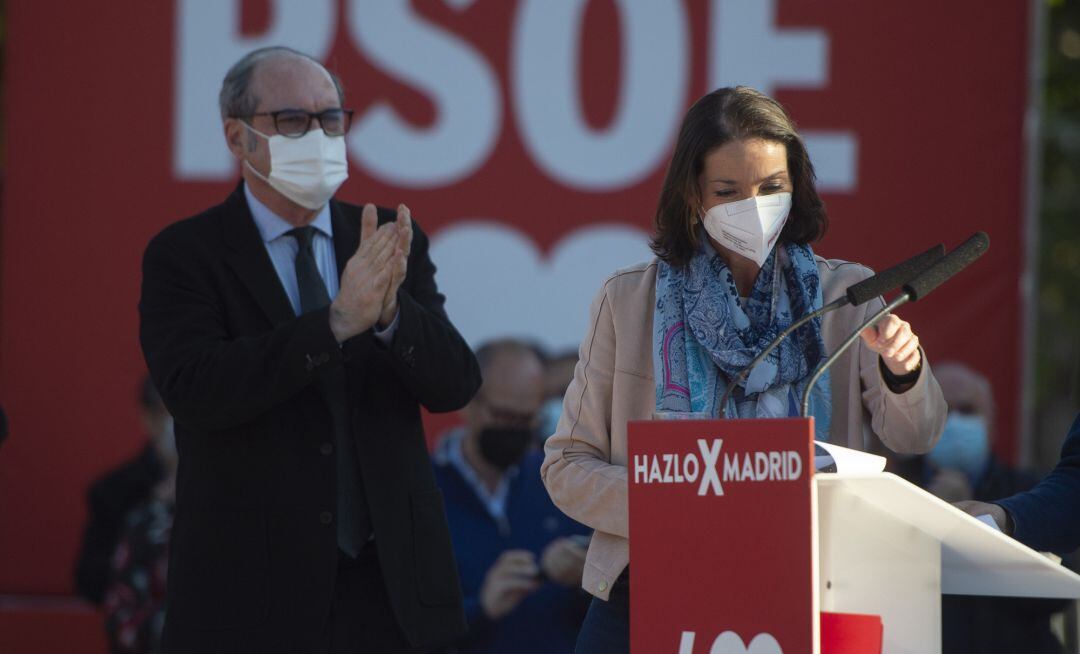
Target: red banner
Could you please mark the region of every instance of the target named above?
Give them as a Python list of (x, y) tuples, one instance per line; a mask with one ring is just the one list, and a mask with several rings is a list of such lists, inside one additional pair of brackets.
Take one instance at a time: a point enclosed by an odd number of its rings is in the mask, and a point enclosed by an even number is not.
[(215, 98), (225, 69), (251, 48), (283, 43), (311, 53), (341, 75), (356, 121), (347, 141), (352, 175), (338, 196), (349, 201), (407, 205), (428, 234), (451, 316), (473, 343), (495, 335), (527, 335), (552, 348), (574, 347), (584, 330), (589, 301), (608, 272), (650, 257), (646, 243), (661, 179), (682, 115), (695, 98), (720, 85), (744, 83), (772, 94), (787, 106), (808, 141), (833, 226), (817, 252), (882, 268), (940, 241), (952, 246), (980, 228), (994, 240), (989, 255), (926, 300), (904, 310), (933, 361), (956, 357), (991, 375), (998, 403), (1000, 453), (1013, 454), (1018, 420), (1022, 313), (1024, 121), (1027, 94), (1028, 4), (917, 0), (899, 3), (792, 0), (424, 0), (115, 0), (83, 3), (15, 2), (6, 7), (6, 154), (3, 208), (0, 401), (10, 414), (12, 434), (0, 451), (0, 593), (64, 593), (71, 589), (71, 567), (85, 513), (83, 493), (89, 481), (134, 452), (142, 442), (134, 407), (137, 381), (145, 371), (136, 336), (141, 253), (150, 236), (167, 224), (221, 201), (235, 184), (238, 168), (225, 149)]
[(813, 577), (815, 538), (812, 516), (813, 434), (811, 419), (706, 421), (672, 420), (632, 423), (628, 426), (631, 619), (631, 640), (633, 652), (693, 654), (705, 653), (808, 654), (816, 653), (817, 591)]

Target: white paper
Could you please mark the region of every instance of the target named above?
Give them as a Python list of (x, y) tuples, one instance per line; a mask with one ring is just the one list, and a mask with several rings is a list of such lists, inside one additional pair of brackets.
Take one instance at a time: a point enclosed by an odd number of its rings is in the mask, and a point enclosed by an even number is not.
[(989, 514), (982, 514), (974, 517), (978, 520), (986, 524), (996, 530), (1001, 531), (993, 517)]
[(835, 463), (837, 473), (878, 473), (884, 471), (886, 461), (884, 457), (816, 440), (815, 444), (825, 450), (831, 456), (832, 462), (828, 461), (829, 457), (815, 456), (815, 468), (819, 470), (831, 463)]

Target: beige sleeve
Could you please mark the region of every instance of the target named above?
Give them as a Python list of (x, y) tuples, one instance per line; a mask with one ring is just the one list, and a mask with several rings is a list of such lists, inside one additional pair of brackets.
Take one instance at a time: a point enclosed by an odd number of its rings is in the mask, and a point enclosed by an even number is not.
[(564, 398), (562, 415), (555, 433), (546, 440), (541, 476), (554, 504), (572, 519), (597, 530), (628, 538), (627, 467), (610, 463), (612, 395), (616, 341), (610, 301), (606, 283), (591, 305), (589, 327), (580, 347), (578, 364)]
[[(895, 452), (916, 454), (928, 452), (937, 442), (942, 432), (947, 413), (947, 407), (940, 387), (933, 375), (929, 361), (924, 350), (920, 347), (922, 367), (919, 377), (912, 387), (901, 393), (896, 393), (889, 389), (881, 373), (878, 354), (864, 345), (861, 336), (853, 346), (858, 350), (863, 405), (871, 415), (871, 428), (888, 448)], [(865, 320), (884, 307), (884, 301), (878, 298), (864, 304), (864, 316), (859, 320)]]

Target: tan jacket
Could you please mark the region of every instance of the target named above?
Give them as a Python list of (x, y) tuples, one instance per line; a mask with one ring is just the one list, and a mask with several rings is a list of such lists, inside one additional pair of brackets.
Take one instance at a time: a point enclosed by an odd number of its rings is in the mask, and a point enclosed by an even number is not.
[[(606, 600), (611, 586), (629, 563), (628, 531), (626, 422), (651, 419), (655, 408), (652, 328), (657, 262), (647, 263), (619, 271), (607, 280), (591, 305), (589, 328), (581, 344), (574, 377), (564, 397), (563, 412), (555, 433), (546, 441), (542, 477), (553, 502), (570, 517), (595, 530), (586, 559), (582, 586), (593, 595)], [(858, 449), (866, 449), (875, 433), (888, 448), (901, 453), (924, 453), (933, 447), (941, 433), (948, 409), (924, 353), (922, 373), (915, 385), (900, 395), (889, 390), (881, 376), (877, 355), (858, 340), (830, 369), (832, 404), (830, 442)], [(827, 352), (832, 352), (868, 317), (885, 305), (879, 298), (858, 307), (848, 306), (825, 315), (821, 326)], [(816, 258), (826, 304), (840, 297), (847, 287), (873, 274), (860, 264)]]

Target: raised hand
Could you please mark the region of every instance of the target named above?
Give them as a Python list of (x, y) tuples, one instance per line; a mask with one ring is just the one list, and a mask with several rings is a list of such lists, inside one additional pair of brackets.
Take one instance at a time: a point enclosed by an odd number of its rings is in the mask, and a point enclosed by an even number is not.
[(399, 231), (395, 223), (388, 223), (380, 227), (377, 223), (377, 211), (374, 205), (368, 204), (363, 208), (361, 224), (361, 237), (358, 249), (348, 261), (342, 274), (339, 291), (330, 308), (330, 327), (337, 341), (341, 343), (373, 326), (381, 315), (392, 274), (390, 263), (398, 253)]
[(921, 356), (918, 337), (912, 332), (910, 324), (894, 315), (890, 314), (875, 325), (862, 330), (861, 336), (866, 346), (881, 356), (887, 368), (897, 376), (902, 376), (918, 369), (921, 363)]
[[(391, 271), (391, 275), (383, 302), (378, 324), (382, 328), (388, 327), (394, 319), (398, 311), (397, 292), (405, 278), (407, 271), (407, 262), (411, 247), (412, 232), (411, 213), (406, 205), (400, 204), (397, 208), (397, 214), (396, 221), (393, 225), (396, 231), (396, 249), (389, 265)], [(388, 223), (384, 227), (392, 225)]]

